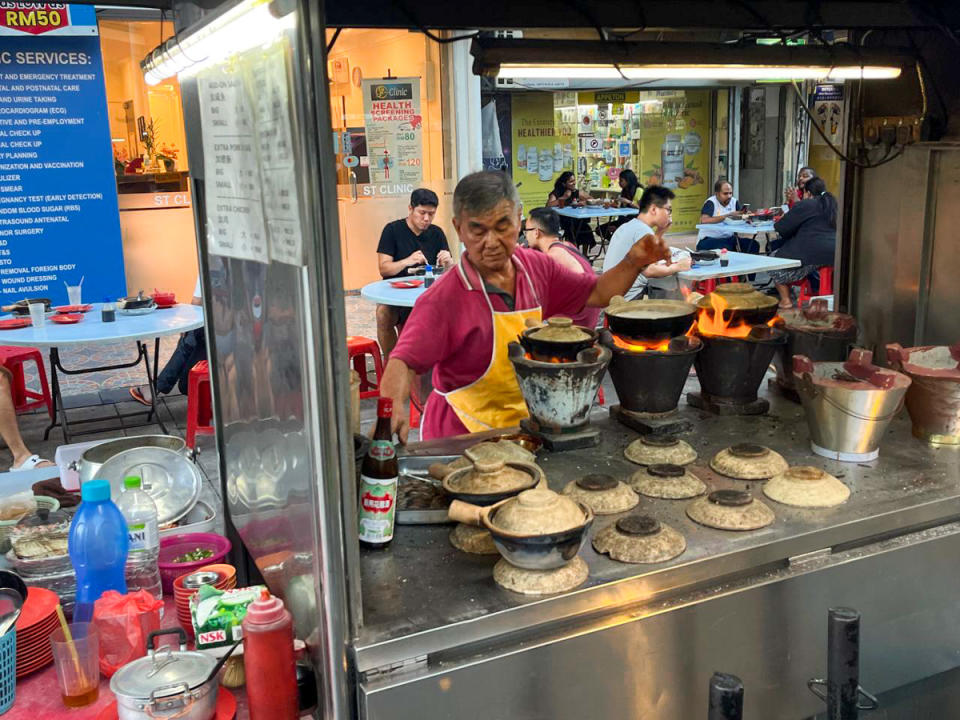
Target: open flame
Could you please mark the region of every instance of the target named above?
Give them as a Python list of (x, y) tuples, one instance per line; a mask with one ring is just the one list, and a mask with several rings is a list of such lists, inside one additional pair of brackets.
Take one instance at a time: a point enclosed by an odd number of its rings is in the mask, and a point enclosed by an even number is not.
[[(734, 322), (724, 317), (724, 313), (728, 308), (728, 302), (718, 293), (709, 294), (711, 309), (701, 308), (699, 311), (696, 326), (698, 334), (704, 336), (720, 336), (738, 338), (744, 338), (749, 335), (753, 326), (744, 322), (742, 318)], [(781, 317), (776, 316), (766, 323), (770, 327), (782, 326), (785, 322)]]
[(669, 348), (669, 340), (647, 341), (629, 341), (611, 333), (614, 344), (619, 348), (634, 352), (645, 352), (649, 351), (666, 352)]
[(543, 357), (534, 357), (531, 353), (527, 352), (524, 356), (526, 359), (537, 362), (546, 362), (554, 364), (561, 364), (569, 362), (559, 357), (553, 356), (545, 358)]

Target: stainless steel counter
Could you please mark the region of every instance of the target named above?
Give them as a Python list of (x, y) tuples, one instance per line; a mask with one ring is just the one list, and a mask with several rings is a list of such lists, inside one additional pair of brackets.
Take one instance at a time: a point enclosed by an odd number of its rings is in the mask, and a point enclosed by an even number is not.
[[(451, 526), (398, 526), (395, 542), (386, 550), (362, 553), (363, 628), (355, 646), (357, 669), (373, 677), (395, 667), (443, 657), (444, 652), (492, 642), (569, 621), (661, 601), (795, 565), (823, 553), (847, 551), (886, 538), (942, 524), (960, 516), (960, 452), (931, 448), (913, 439), (905, 412), (891, 424), (877, 461), (867, 464), (838, 463), (815, 456), (809, 450), (808, 432), (799, 406), (770, 394), (771, 410), (768, 416), (723, 418), (704, 415), (681, 402), (681, 414), (696, 422), (696, 432), (687, 438), (700, 455), (691, 468), (711, 488), (749, 488), (776, 512), (776, 521), (768, 528), (746, 533), (728, 532), (699, 527), (685, 516), (686, 502), (642, 498), (638, 508), (681, 531), (688, 540), (687, 551), (672, 561), (656, 565), (627, 565), (597, 554), (587, 542), (581, 553), (591, 570), (587, 582), (575, 591), (546, 598), (527, 598), (499, 588), (492, 580), (492, 568), (499, 556), (471, 556), (453, 549), (446, 538)], [(707, 467), (712, 454), (732, 443), (749, 440), (769, 446), (784, 455), (791, 465), (812, 464), (840, 477), (853, 490), (849, 501), (836, 508), (815, 511), (790, 508), (764, 498), (760, 483), (744, 483), (719, 476)], [(554, 490), (588, 472), (605, 472), (624, 479), (639, 468), (623, 458), (623, 449), (639, 435), (609, 419), (605, 408), (596, 410), (593, 423), (603, 431), (600, 448), (542, 455), (539, 460)], [(619, 516), (599, 516), (591, 532), (591, 536)]]

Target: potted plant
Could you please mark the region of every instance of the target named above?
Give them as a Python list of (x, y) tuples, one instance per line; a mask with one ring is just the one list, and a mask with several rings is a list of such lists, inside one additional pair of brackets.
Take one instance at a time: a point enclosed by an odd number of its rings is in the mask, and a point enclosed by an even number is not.
[(175, 144), (168, 145), (165, 143), (159, 147), (157, 154), (157, 158), (163, 165), (166, 172), (174, 172), (176, 168), (176, 161), (179, 155), (179, 151)]

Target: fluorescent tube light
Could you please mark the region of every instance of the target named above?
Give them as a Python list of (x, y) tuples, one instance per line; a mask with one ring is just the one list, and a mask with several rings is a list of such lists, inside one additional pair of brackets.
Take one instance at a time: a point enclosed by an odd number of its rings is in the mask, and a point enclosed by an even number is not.
[(497, 77), (517, 80), (528, 79), (568, 79), (605, 81), (626, 78), (630, 80), (729, 80), (734, 81), (757, 80), (828, 80), (862, 79), (889, 79), (899, 77), (901, 68), (893, 66), (841, 66), (835, 67), (821, 66), (759, 65), (653, 65), (637, 66), (621, 65), (619, 69), (611, 65), (550, 65), (502, 64)]

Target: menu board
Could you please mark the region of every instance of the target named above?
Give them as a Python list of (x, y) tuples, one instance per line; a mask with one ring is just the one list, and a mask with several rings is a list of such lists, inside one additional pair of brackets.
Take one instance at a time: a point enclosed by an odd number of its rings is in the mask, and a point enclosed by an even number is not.
[(406, 183), (419, 184), (422, 179), (422, 119), (420, 99), (420, 78), (413, 77), (362, 81), (362, 91), (369, 172), (371, 183)]
[(250, 51), (205, 70), (198, 75), (205, 173), (207, 241), (210, 253), (267, 263), (271, 260), (293, 264), (303, 264), (302, 235), (300, 222), (288, 79), (289, 43), (283, 38), (267, 48)]
[(65, 284), (75, 285), (83, 279), (83, 300), (95, 301), (126, 295), (116, 181), (111, 146), (100, 44), (94, 7), (3, 2), (0, 12), (0, 303), (5, 304), (27, 297), (48, 297), (56, 304), (67, 303)]

